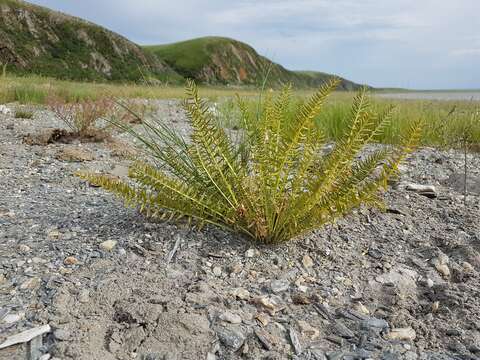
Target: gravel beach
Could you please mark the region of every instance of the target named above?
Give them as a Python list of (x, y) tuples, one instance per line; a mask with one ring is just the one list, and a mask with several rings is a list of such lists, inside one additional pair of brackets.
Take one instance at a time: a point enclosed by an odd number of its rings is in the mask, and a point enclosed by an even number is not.
[[(15, 119), (12, 114), (0, 114), (0, 344), (23, 331), (49, 324), (49, 330), (34, 340), (0, 349), (0, 359), (100, 359), (185, 360), (246, 359), (480, 359), (480, 155), (469, 153), (468, 197), (463, 196), (463, 156), (461, 152), (421, 148), (403, 165), (401, 178), (385, 195), (386, 211), (361, 208), (350, 216), (298, 240), (276, 247), (261, 246), (237, 235), (212, 227), (196, 230), (180, 225), (150, 221), (101, 189), (93, 187), (73, 175), (79, 169), (107, 172), (120, 177), (126, 176), (131, 150), (128, 138), (119, 135), (114, 142), (30, 145), (27, 135), (35, 136), (50, 128), (63, 128), (49, 111), (34, 109), (33, 119)], [(184, 116), (176, 101), (155, 102), (159, 115), (180, 131), (188, 132)]]

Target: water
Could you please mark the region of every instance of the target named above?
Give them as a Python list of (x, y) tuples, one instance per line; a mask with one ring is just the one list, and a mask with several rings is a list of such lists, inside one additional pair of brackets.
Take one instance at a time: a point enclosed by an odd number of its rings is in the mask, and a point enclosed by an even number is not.
[(388, 93), (381, 93), (376, 95), (379, 97), (393, 99), (418, 100), (440, 100), (463, 101), (480, 101), (480, 91), (457, 91), (453, 92), (443, 91), (427, 91), (423, 92), (419, 91), (420, 92)]

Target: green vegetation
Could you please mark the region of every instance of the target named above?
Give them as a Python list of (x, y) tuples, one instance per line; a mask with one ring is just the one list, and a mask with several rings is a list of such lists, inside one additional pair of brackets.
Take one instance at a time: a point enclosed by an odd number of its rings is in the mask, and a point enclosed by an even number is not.
[[(386, 111), (394, 102), (395, 108), (391, 115), (392, 120), (384, 130), (381, 136), (377, 137), (378, 142), (386, 144), (397, 144), (401, 142), (401, 134), (410, 128), (414, 122), (421, 120), (424, 124), (420, 145), (444, 148), (460, 148), (466, 133), (468, 134), (468, 142), (473, 150), (480, 150), (480, 106), (479, 102), (463, 101), (437, 101), (415, 100), (393, 100), (381, 98), (373, 98), (371, 105), (375, 112), (380, 113)], [(314, 120), (329, 141), (335, 141), (343, 137), (349, 127), (350, 104), (354, 95), (350, 93), (335, 93), (331, 100), (324, 107), (323, 112)], [(217, 111), (219, 123), (228, 128), (235, 129), (244, 128), (244, 124), (238, 120), (238, 111), (234, 110), (235, 101), (230, 99), (220, 103)], [(308, 92), (296, 92), (295, 107), (303, 103)], [(257, 106), (256, 100), (252, 99), (247, 102), (247, 106), (254, 110)], [(288, 115), (291, 121), (295, 121), (293, 112), (291, 110)]]
[(34, 114), (33, 113), (32, 111), (22, 110), (16, 110), (14, 116), (18, 119), (32, 119)]
[(24, 2), (8, 0), (0, 0), (0, 39), (2, 39), (2, 47), (0, 51), (0, 63), (5, 67), (7, 72), (18, 75), (35, 74), (63, 79), (90, 81), (142, 81), (146, 78), (169, 83), (180, 83), (183, 79), (157, 58), (137, 45), (118, 35), (92, 23), (45, 8)]
[[(51, 96), (62, 99), (65, 102), (78, 102), (87, 99), (98, 99), (106, 97), (120, 98), (165, 99), (182, 98), (185, 88), (178, 86), (141, 85), (135, 84), (90, 83), (58, 80), (37, 76), (27, 76), (23, 77), (9, 76), (4, 77), (0, 77), (0, 103), (18, 102), (22, 104), (46, 104), (49, 97)], [(202, 88), (202, 92), (207, 97), (211, 99), (216, 99), (220, 97), (231, 97), (238, 93), (245, 96), (256, 95), (255, 89), (231, 89), (224, 87), (209, 87), (207, 88)]]
[(199, 98), (196, 86), (191, 81), (187, 87), (188, 99), (183, 104), (193, 131), (188, 142), (161, 123), (143, 122), (149, 135), (145, 137), (131, 127), (119, 124), (121, 128), (129, 132), (143, 143), (155, 162), (136, 162), (130, 169), (129, 176), (134, 183), (121, 181), (104, 175), (80, 173), (79, 176), (120, 196), (128, 205), (140, 208), (147, 215), (161, 218), (194, 220), (201, 225), (208, 223), (228, 228), (264, 243), (279, 243), (307, 233), (346, 214), (362, 204), (374, 206), (382, 204), (378, 192), (387, 186), (387, 180), (396, 174), (399, 163), (412, 151), (420, 135), (420, 122), (416, 122), (404, 133), (398, 147), (387, 147), (367, 155), (362, 152), (365, 146), (380, 137), (391, 121), (391, 108), (378, 116), (371, 108), (364, 89), (355, 96), (348, 122), (348, 130), (336, 143), (334, 149), (327, 154), (323, 153), (326, 137), (314, 121), (321, 112), (326, 99), (338, 84), (338, 80), (331, 80), (293, 111), (295, 121), (290, 121), (291, 88), (287, 87), (275, 97), (267, 96), (257, 110), (249, 111), (248, 106), (239, 98), (240, 120), (245, 130), (239, 142), (232, 141), (214, 119), (209, 104)]
[[(249, 45), (232, 39), (220, 37), (205, 37), (171, 44), (144, 47), (164, 61), (177, 72), (186, 78), (190, 78), (202, 83), (213, 84), (221, 84), (252, 85), (261, 86), (266, 78), (268, 86), (276, 87), (290, 83), (298, 88), (317, 88), (325, 81), (331, 79), (333, 75), (317, 72), (297, 72), (288, 70), (283, 67), (260, 55)], [(359, 89), (359, 85), (342, 78), (339, 86), (339, 90), (352, 90)]]

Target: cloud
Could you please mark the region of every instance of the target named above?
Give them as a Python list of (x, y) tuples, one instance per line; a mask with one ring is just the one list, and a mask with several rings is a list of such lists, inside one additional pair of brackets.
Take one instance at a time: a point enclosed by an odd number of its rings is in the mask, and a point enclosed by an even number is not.
[(76, 1), (54, 0), (33, 0), (33, 2), (85, 18), (105, 26), (141, 44), (167, 43), (207, 35), (227, 36), (249, 43), (262, 53), (292, 69), (308, 69), (331, 72), (377, 86), (389, 86), (431, 88), (462, 87), (480, 87), (480, 75), (472, 59), (478, 60), (480, 41), (477, 28), (480, 0), (361, 0), (235, 0), (176, 0), (88, 0)]

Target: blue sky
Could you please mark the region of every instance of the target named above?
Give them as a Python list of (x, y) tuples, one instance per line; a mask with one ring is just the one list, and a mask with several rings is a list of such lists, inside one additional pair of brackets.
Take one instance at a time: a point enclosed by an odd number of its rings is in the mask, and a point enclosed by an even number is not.
[(153, 44), (166, 43), (208, 35), (227, 36), (249, 43), (261, 53), (290, 69), (299, 70), (316, 70), (338, 74), (354, 81), (380, 87), (402, 87), (422, 89), (480, 88), (480, 0), (255, 0), (213, 0), (209, 1), (177, 0), (35, 0), (31, 2), (87, 19), (119, 33), (140, 44)]

